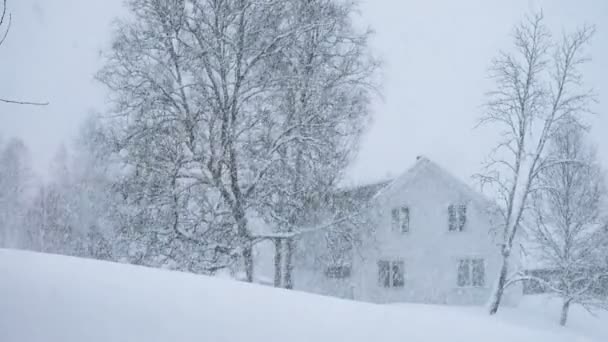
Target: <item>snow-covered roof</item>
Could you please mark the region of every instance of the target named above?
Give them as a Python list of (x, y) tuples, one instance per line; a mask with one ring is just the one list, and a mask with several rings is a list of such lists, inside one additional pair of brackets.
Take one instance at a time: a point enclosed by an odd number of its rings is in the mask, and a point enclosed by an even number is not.
[(406, 188), (418, 180), (422, 177), (431, 177), (444, 184), (455, 189), (466, 196), (466, 197), (482, 206), (494, 206), (493, 202), (471, 187), (463, 181), (459, 179), (438, 164), (423, 156), (418, 156), (414, 165), (405, 172), (396, 178), (377, 192), (374, 196), (375, 198), (391, 191)]
[(337, 197), (348, 198), (353, 201), (361, 202), (367, 202), (372, 198), (380, 191), (388, 185), (394, 180), (392, 179), (388, 179), (360, 185), (341, 188), (338, 189), (334, 195)]
[[(493, 202), (488, 199), (478, 192), (443, 168), (426, 157), (420, 156), (417, 159), (415, 164), (397, 178), (359, 185), (339, 188), (332, 194), (328, 200), (328, 206), (329, 210), (357, 210), (379, 196), (391, 191), (399, 191), (406, 188), (420, 179), (420, 177), (431, 177), (437, 181), (442, 183), (448, 187), (454, 188), (465, 196), (470, 200), (476, 203), (481, 207), (487, 207), (494, 206)], [(258, 215), (252, 212), (248, 212), (247, 216), (250, 223), (250, 228), (253, 235), (259, 237), (285, 237), (290, 234), (278, 232), (269, 225)]]
[(415, 163), (411, 167), (398, 177), (359, 185), (340, 188), (335, 195), (339, 197), (345, 197), (352, 201), (363, 203), (373, 199), (385, 193), (408, 187), (423, 176), (430, 176), (448, 186), (455, 188), (471, 200), (483, 206), (495, 206), (495, 203), (452, 174), (441, 166), (424, 156), (418, 156)]

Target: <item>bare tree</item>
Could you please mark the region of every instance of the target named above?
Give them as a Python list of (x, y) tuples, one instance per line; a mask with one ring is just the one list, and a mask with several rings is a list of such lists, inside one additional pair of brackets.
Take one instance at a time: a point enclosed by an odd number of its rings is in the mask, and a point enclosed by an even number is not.
[(283, 287), (292, 288), (294, 284), (293, 275), (294, 259), (300, 234), (288, 234), (305, 227), (322, 226), (329, 231), (343, 226), (334, 223), (345, 219), (332, 213), (321, 221), (313, 219), (314, 213), (319, 212), (323, 203), (335, 190), (335, 185), (356, 150), (360, 135), (369, 115), (368, 105), (370, 94), (375, 88), (373, 77), (378, 65), (366, 49), (370, 31), (356, 32), (350, 20), (356, 4), (329, 0), (294, 1), (285, 18), (291, 26), (304, 28), (289, 38), (288, 42), (267, 68), (278, 72), (278, 88), (273, 93), (274, 115), (268, 118), (268, 134), (263, 136), (262, 144), (270, 145), (279, 138), (291, 140), (267, 154), (253, 154), (257, 158), (262, 158), (268, 166), (267, 175), (256, 195), (257, 206), (276, 230), (284, 235), (284, 246), (276, 241), (276, 267), (284, 261), (285, 269), (283, 273)]
[(496, 89), (488, 93), (485, 113), (479, 124), (497, 126), (501, 131), (501, 140), (491, 153), (482, 174), (478, 175), (483, 187), (490, 188), (496, 194), (500, 206), (498, 235), (502, 264), (490, 303), (490, 314), (497, 313), (509, 275), (509, 263), (514, 243), (530, 204), (529, 195), (537, 189), (539, 173), (545, 168), (560, 162), (547, 153), (545, 146), (562, 123), (567, 122), (571, 125), (582, 125), (581, 116), (588, 111), (593, 98), (591, 92), (583, 89), (581, 67), (588, 59), (583, 52), (594, 32), (594, 27), (585, 27), (570, 34), (564, 34), (561, 40), (555, 41), (543, 23), (542, 13), (525, 19), (514, 31), (514, 53), (501, 52), (492, 64), (490, 75), (496, 83)]
[[(321, 148), (327, 149), (311, 135), (315, 131), (324, 136), (335, 132), (333, 147), (342, 150), (351, 133), (358, 133), (348, 126), (366, 115), (367, 88), (355, 84), (366, 76), (367, 66), (363, 57), (364, 39), (356, 35), (340, 37), (333, 55), (316, 54), (306, 67), (303, 51), (306, 36), (323, 25), (351, 28), (343, 12), (335, 12), (334, 20), (298, 19), (303, 1), (264, 1), (242, 0), (219, 1), (191, 0), (186, 1), (134, 0), (129, 3), (134, 19), (119, 26), (106, 67), (101, 70), (98, 78), (110, 88), (116, 105), (114, 115), (106, 121), (129, 173), (124, 186), (141, 222), (134, 225), (146, 232), (147, 240), (160, 242), (153, 254), (164, 257), (182, 253), (184, 242), (190, 244), (189, 252), (206, 250), (223, 255), (215, 267), (225, 267), (240, 254), (247, 281), (253, 281), (253, 246), (258, 240), (252, 233), (249, 214), (263, 211), (263, 206), (273, 196), (293, 192), (295, 182), (285, 180), (294, 162), (293, 156), (311, 157)], [(295, 101), (312, 98), (315, 104), (295, 111), (285, 107), (287, 91), (297, 84), (298, 90), (289, 98)], [(306, 85), (319, 77), (306, 70), (318, 67), (323, 76), (311, 87)], [(350, 77), (329, 77), (341, 73), (350, 73)], [(314, 170), (301, 168), (307, 178)], [(321, 81), (329, 90), (322, 95)], [(298, 191), (309, 191), (304, 182)], [(343, 55), (351, 56), (349, 65)], [(339, 118), (352, 118), (350, 123)], [(331, 121), (331, 115), (341, 114)]]
[[(99, 79), (113, 91), (116, 114), (106, 120), (116, 147), (124, 156), (123, 160), (131, 171), (121, 184), (125, 199), (132, 209), (126, 214), (130, 222), (124, 225), (129, 231), (124, 233), (140, 242), (139, 258), (154, 259), (153, 264), (172, 262), (182, 257), (185, 250), (209, 250), (213, 256), (216, 250), (232, 250), (236, 234), (227, 228), (230, 224), (231, 208), (220, 199), (222, 195), (230, 200), (230, 178), (225, 170), (227, 153), (224, 149), (226, 135), (235, 133), (235, 129), (228, 129), (230, 109), (222, 106), (232, 104), (228, 97), (234, 78), (225, 67), (234, 67), (234, 40), (228, 41), (222, 30), (233, 32), (238, 9), (227, 3), (195, 1), (151, 1), (133, 1), (129, 3), (135, 21), (122, 23), (118, 29), (107, 65), (99, 74)], [(205, 45), (205, 41), (196, 39), (197, 29), (208, 29), (204, 38), (222, 46)], [(210, 58), (214, 58), (216, 71), (206, 62)], [(220, 120), (227, 120), (220, 133)], [(232, 52), (229, 56), (220, 55), (225, 51)], [(218, 188), (223, 189), (223, 195), (219, 194)]]
[(566, 325), (570, 304), (577, 303), (587, 308), (608, 308), (608, 303), (598, 291), (598, 287), (602, 278), (608, 278), (605, 262), (600, 252), (607, 236), (601, 217), (602, 205), (605, 194), (604, 176), (594, 152), (584, 141), (583, 132), (578, 128), (565, 125), (551, 140), (548, 153), (551, 157), (564, 162), (547, 166), (539, 174), (537, 191), (533, 195), (535, 206), (535, 223), (530, 226), (530, 237), (535, 251), (542, 264), (555, 271), (556, 279), (551, 279), (550, 290), (563, 299), (560, 325)]

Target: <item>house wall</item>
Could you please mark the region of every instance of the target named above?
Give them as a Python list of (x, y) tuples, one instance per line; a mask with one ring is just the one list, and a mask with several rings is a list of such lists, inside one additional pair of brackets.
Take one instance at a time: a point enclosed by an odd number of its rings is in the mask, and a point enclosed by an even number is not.
[[(378, 303), (413, 302), (458, 305), (482, 305), (487, 303), (498, 275), (502, 260), (491, 230), (492, 225), (487, 210), (488, 202), (461, 182), (433, 164), (422, 161), (407, 173), (382, 190), (373, 199), (364, 201), (368, 204), (363, 211), (360, 207), (355, 207), (355, 211), (363, 213), (365, 226), (359, 228), (359, 243), (344, 259), (352, 266), (350, 278), (336, 279), (325, 276), (325, 268), (333, 262), (328, 259), (327, 232), (322, 230), (317, 233), (304, 235), (300, 238), (295, 259), (294, 279), (295, 289), (326, 295)], [(462, 288), (457, 286), (458, 264), (462, 258), (485, 259), (485, 286)], [(405, 268), (405, 286), (398, 288), (386, 288), (380, 285), (378, 279), (378, 260), (403, 261)], [(448, 232), (448, 206), (452, 204), (467, 204), (467, 220), (463, 232)], [(393, 232), (391, 210), (401, 206), (409, 207), (409, 233)], [(506, 291), (503, 303), (508, 305), (517, 303), (522, 294), (521, 284), (517, 283)], [(519, 263), (517, 247), (513, 249), (512, 269), (516, 269)]]
[[(339, 263), (331, 262), (325, 236), (327, 232), (320, 231), (315, 233), (307, 234), (298, 240), (298, 248), (294, 260), (295, 264), (293, 273), (294, 289), (313, 293), (349, 299), (354, 299), (352, 276), (340, 279), (328, 277), (325, 272), (328, 265), (338, 265)], [(348, 253), (344, 264), (351, 264), (352, 254)]]
[[(355, 299), (380, 303), (395, 302), (422, 302), (426, 303), (480, 305), (486, 303), (489, 297), (500, 266), (501, 258), (497, 247), (490, 232), (490, 222), (484, 206), (470, 198), (470, 193), (442, 180), (441, 175), (434, 175), (431, 169), (417, 176), (414, 183), (392, 185), (375, 198), (369, 214), (375, 228), (374, 240), (363, 244), (359, 253), (363, 258), (353, 258), (353, 295)], [(458, 261), (463, 258), (483, 258), (485, 262), (485, 286), (473, 288), (461, 288), (457, 286), (457, 275)], [(405, 286), (400, 288), (385, 288), (380, 285), (378, 279), (378, 260), (403, 260), (405, 265)], [(467, 203), (467, 218), (463, 232), (448, 232), (448, 205)], [(391, 209), (400, 206), (409, 206), (410, 219), (409, 232), (405, 233), (391, 231)], [(507, 302), (515, 300), (517, 289), (513, 289), (507, 298)]]

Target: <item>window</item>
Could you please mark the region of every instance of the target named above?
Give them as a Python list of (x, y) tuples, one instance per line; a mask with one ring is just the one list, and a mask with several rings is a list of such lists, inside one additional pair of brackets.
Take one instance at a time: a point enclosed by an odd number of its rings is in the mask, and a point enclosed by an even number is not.
[(342, 279), (350, 277), (351, 273), (351, 267), (349, 266), (328, 266), (325, 270), (325, 276), (329, 278)]
[(480, 259), (475, 259), (473, 260), (472, 261), (472, 270), (471, 275), (472, 281), (472, 285), (481, 287), (485, 285), (485, 265), (484, 260)]
[(392, 210), (392, 225), (393, 231), (400, 232), (404, 233), (409, 231), (409, 207), (399, 207), (401, 208), (396, 208)]
[(393, 287), (404, 287), (404, 261), (388, 261), (382, 260), (378, 262), (379, 278), (379, 285), (386, 288)]
[(463, 231), (466, 223), (466, 217), (467, 207), (464, 203), (460, 205), (451, 205), (448, 207), (448, 211), (449, 231)]
[(483, 259), (461, 259), (458, 264), (457, 285), (460, 287), (483, 287), (485, 284), (485, 264)]

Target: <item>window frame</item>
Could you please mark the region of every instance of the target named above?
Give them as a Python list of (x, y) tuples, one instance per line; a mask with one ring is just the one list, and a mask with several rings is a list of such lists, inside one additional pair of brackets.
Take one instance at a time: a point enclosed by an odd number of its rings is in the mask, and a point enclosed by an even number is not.
[[(405, 262), (400, 259), (381, 259), (377, 261), (378, 269), (378, 286), (387, 289), (400, 289), (405, 287)], [(381, 264), (387, 266), (387, 270), (383, 273)], [(396, 278), (396, 275), (400, 275), (400, 278)], [(396, 279), (398, 279), (399, 283), (396, 283)], [(394, 270), (398, 270), (397, 272)]]
[[(456, 271), (456, 286), (459, 288), (486, 288), (486, 260), (481, 257), (464, 257), (457, 260)], [(466, 276), (462, 285), (461, 283), (461, 266), (466, 264)], [(480, 270), (474, 266), (478, 266), (481, 265), (481, 278), (475, 276), (475, 269)], [(480, 279), (482, 280), (476, 283), (475, 279)]]
[(466, 231), (467, 223), (467, 215), (468, 207), (467, 203), (461, 203), (459, 204), (452, 204), (448, 205), (448, 232), (453, 232), (457, 233)]
[(398, 233), (405, 234), (410, 232), (410, 210), (409, 206), (399, 206), (391, 209), (391, 230)]
[[(475, 259), (471, 259), (471, 283), (473, 287), (477, 287), (482, 288), (486, 286), (486, 264), (485, 259), (481, 258), (473, 258)], [(481, 274), (481, 276), (480, 280), (478, 284), (476, 284), (475, 269), (476, 271), (476, 262), (478, 262), (477, 266), (481, 265), (481, 272), (477, 272)]]
[(326, 278), (333, 279), (348, 279), (350, 278), (352, 273), (352, 269), (351, 265), (329, 265), (325, 267), (324, 274)]

